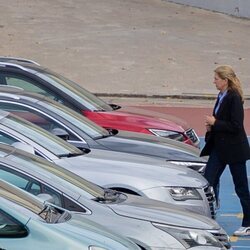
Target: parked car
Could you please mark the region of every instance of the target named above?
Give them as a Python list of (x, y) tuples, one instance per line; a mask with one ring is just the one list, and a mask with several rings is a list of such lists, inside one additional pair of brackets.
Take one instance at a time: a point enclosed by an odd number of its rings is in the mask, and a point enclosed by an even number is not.
[(103, 127), (149, 134), (159, 136), (184, 142), (195, 146), (199, 146), (199, 139), (194, 130), (179, 119), (172, 116), (163, 115), (160, 118), (148, 112), (146, 116), (143, 112), (132, 112), (121, 106), (114, 104), (108, 104), (79, 85), (67, 79), (62, 76), (47, 69), (41, 66), (37, 63), (29, 60), (16, 58), (0, 57), (0, 84), (20, 87), (28, 91), (42, 94), (51, 98), (73, 109), (87, 117), (91, 120)]
[(59, 103), (52, 100), (41, 95), (28, 92), (12, 87), (0, 87), (0, 105), (1, 109), (5, 110), (21, 117), (63, 138), (77, 147), (82, 148), (98, 149), (115, 151), (143, 155), (159, 158), (184, 167), (189, 167), (201, 173), (205, 170), (207, 159), (199, 157), (200, 151), (196, 148), (180, 142), (164, 138), (138, 133), (117, 130), (113, 129), (107, 130), (99, 126), (83, 116)]
[(0, 249), (23, 250), (35, 249), (38, 250), (50, 249), (57, 250), (66, 250), (70, 249), (79, 250), (136, 250), (140, 249), (137, 245), (126, 239), (113, 233), (110, 233), (108, 229), (89, 220), (84, 215), (66, 210), (51, 204), (43, 204), (39, 199), (4, 181), (0, 180)]
[(89, 152), (85, 153), (72, 145), (55, 136), (41, 128), (25, 120), (4, 111), (0, 111), (0, 142), (15, 146), (24, 149), (25, 147), (46, 159), (55, 163), (79, 175), (88, 180), (106, 188), (111, 188), (117, 190), (167, 202), (179, 206), (184, 207), (192, 211), (212, 217), (215, 217), (214, 202), (214, 195), (212, 189), (209, 188), (207, 180), (194, 170), (187, 168), (183, 168), (176, 166), (169, 166), (165, 161), (143, 156), (104, 150), (93, 149)]
[[(132, 240), (145, 249), (186, 249), (192, 246), (192, 249), (208, 247), (225, 247), (222, 249), (230, 249), (230, 244), (227, 235), (215, 221), (206, 217), (178, 209), (174, 206), (161, 202), (136, 196), (121, 193), (99, 187), (66, 170), (39, 158), (19, 150), (13, 151), (9, 154), (8, 149), (3, 149), (1, 153), (5, 152), (6, 156), (0, 158), (0, 178), (10, 182), (19, 187), (35, 195), (45, 194), (50, 195), (58, 206), (62, 206), (71, 210), (83, 212), (87, 215), (89, 219), (99, 223), (108, 228)], [(200, 242), (196, 240), (205, 236), (206, 240)], [(182, 235), (178, 233), (182, 231)]]

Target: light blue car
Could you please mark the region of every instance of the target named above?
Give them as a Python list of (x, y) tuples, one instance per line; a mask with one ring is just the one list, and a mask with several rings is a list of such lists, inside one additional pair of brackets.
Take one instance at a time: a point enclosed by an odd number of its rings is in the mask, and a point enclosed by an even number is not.
[(105, 228), (95, 223), (90, 221), (80, 213), (69, 212), (69, 211), (50, 204), (45, 204), (37, 198), (6, 182), (0, 180), (0, 249), (3, 250), (75, 250), (137, 250), (141, 249), (133, 243), (126, 239), (111, 233)]

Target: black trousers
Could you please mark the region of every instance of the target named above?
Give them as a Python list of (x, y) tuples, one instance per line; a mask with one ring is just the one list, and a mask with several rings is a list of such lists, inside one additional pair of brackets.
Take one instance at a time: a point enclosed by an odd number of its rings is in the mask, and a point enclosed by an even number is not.
[[(240, 162), (242, 163), (233, 164), (229, 164), (230, 171), (232, 176), (235, 188), (235, 191), (238, 196), (239, 197), (243, 212), (243, 216), (242, 227), (246, 227), (250, 226), (250, 197), (248, 183), (246, 166), (246, 162)], [(221, 176), (226, 166), (226, 164), (221, 163), (219, 159), (215, 150), (213, 150), (208, 160), (204, 176), (208, 181), (211, 186), (213, 186), (214, 190), (216, 191)]]

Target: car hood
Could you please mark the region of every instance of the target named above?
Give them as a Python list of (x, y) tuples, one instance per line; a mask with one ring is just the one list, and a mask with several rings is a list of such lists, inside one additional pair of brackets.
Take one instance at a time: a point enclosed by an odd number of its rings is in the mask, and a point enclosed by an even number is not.
[(117, 128), (128, 127), (128, 128), (132, 126), (138, 130), (155, 128), (153, 129), (159, 129), (175, 131), (183, 133), (187, 128), (189, 126), (182, 127), (181, 125), (169, 120), (162, 118), (153, 117), (149, 116), (126, 112), (126, 111), (119, 110), (117, 111), (103, 111), (89, 112), (85, 111), (84, 114), (90, 119), (96, 122), (100, 125), (104, 127), (111, 128)]
[[(116, 185), (114, 184), (121, 183), (136, 186), (138, 190), (141, 190), (155, 187), (170, 186), (181, 186), (201, 188), (208, 184), (207, 182), (201, 175), (190, 169), (164, 163), (170, 167), (161, 167), (161, 165), (146, 163), (146, 157), (139, 156), (114, 152), (107, 153), (107, 150), (91, 150), (90, 154), (66, 158), (64, 158), (54, 161), (59, 165), (81, 176), (86, 179), (98, 184), (99, 185), (107, 187), (111, 184)], [(155, 159), (148, 157), (151, 161)], [(141, 162), (140, 159), (144, 159)], [(145, 164), (142, 163), (144, 160)]]
[(199, 156), (200, 150), (194, 147), (181, 142), (177, 142), (177, 141), (140, 133), (121, 131), (119, 131), (118, 134), (104, 138), (98, 139), (97, 142), (106, 148), (111, 150), (129, 153), (145, 155), (157, 157), (167, 160), (191, 161), (196, 162), (203, 162), (207, 163), (205, 159)]
[[(73, 234), (79, 234), (91, 240), (90, 245), (92, 245), (94, 241), (98, 241), (104, 248), (104, 243), (108, 248), (112, 246), (121, 247), (123, 246), (119, 245), (121, 244), (125, 247), (121, 249), (127, 250), (129, 249), (138, 250), (139, 248), (134, 244), (128, 240), (119, 235), (119, 236), (105, 227), (88, 219), (87, 218), (85, 214), (75, 212), (71, 212), (71, 214), (72, 218), (68, 221), (66, 222), (67, 226), (62, 228), (62, 230), (68, 229), (66, 230), (69, 231)], [(118, 245), (117, 242), (121, 243)]]
[(36, 221), (32, 220), (28, 221), (28, 225), (38, 228), (42, 227), (46, 227), (47, 234), (51, 235), (51, 238), (47, 240), (53, 239), (53, 235), (57, 240), (60, 240), (60, 237), (68, 242), (72, 241), (72, 247), (82, 245), (82, 247), (86, 248), (89, 246), (94, 245), (109, 249), (116, 250), (118, 246), (119, 249), (126, 250), (131, 249), (135, 250), (139, 250), (139, 248), (128, 240), (122, 237), (112, 233), (112, 232), (102, 226), (98, 224), (88, 220), (83, 214), (77, 213), (72, 213), (72, 217), (68, 221), (61, 223), (54, 223), (50, 224), (46, 223), (42, 224), (39, 221), (39, 226)]
[[(118, 112), (118, 111), (123, 113), (124, 112), (137, 115), (144, 116), (165, 122), (172, 122), (173, 124), (177, 124), (183, 128), (185, 130), (189, 128), (190, 128), (186, 121), (180, 118), (173, 115), (168, 114), (157, 111), (154, 111), (143, 108), (137, 107), (123, 106), (117, 111), (114, 112)], [(167, 110), (167, 107), (166, 108)]]
[(137, 196), (129, 195), (128, 196), (127, 200), (121, 203), (108, 205), (116, 214), (127, 217), (134, 218), (141, 220), (149, 221), (173, 226), (192, 228), (207, 230), (215, 229), (219, 229), (220, 227), (217, 222), (205, 216), (189, 212), (183, 209), (176, 208), (176, 206), (162, 202)]

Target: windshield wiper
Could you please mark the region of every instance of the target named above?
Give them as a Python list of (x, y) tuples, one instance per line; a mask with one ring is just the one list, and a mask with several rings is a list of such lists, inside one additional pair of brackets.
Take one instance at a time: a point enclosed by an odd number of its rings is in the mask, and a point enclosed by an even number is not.
[(60, 154), (59, 153), (58, 157), (61, 157), (59, 158), (64, 157), (68, 158), (77, 156), (86, 154), (82, 151), (83, 152), (78, 153), (74, 153)]

